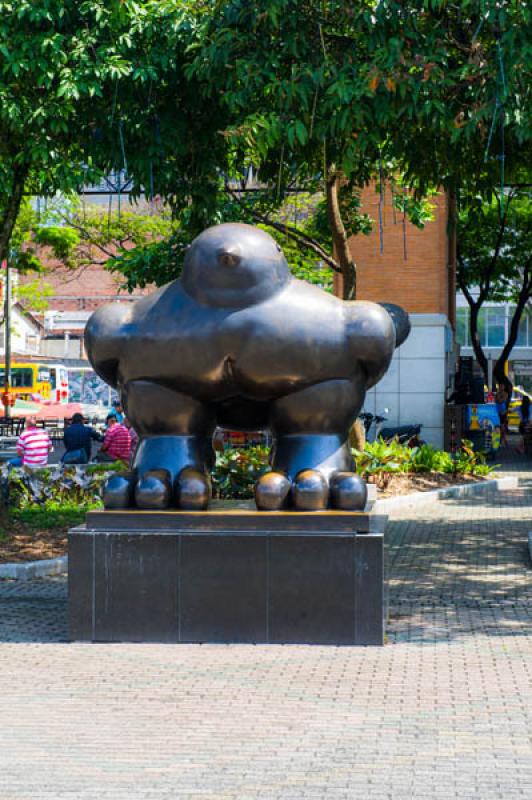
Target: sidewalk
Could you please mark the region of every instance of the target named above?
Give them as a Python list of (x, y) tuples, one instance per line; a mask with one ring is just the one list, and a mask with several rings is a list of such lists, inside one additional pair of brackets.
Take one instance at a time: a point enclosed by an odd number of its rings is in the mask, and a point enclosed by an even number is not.
[(0, 583), (0, 663), (2, 667), (2, 724), (0, 728), (0, 799), (121, 800), (127, 798), (328, 798), (462, 798), (532, 798), (532, 577), (525, 538), (532, 525), (532, 469), (522, 460), (513, 458), (502, 467), (524, 479), (518, 490), (397, 510), (387, 528), (390, 617), (387, 646), (379, 649), (295, 646), (97, 645), (65, 644), (65, 579), (38, 580), (30, 584)]

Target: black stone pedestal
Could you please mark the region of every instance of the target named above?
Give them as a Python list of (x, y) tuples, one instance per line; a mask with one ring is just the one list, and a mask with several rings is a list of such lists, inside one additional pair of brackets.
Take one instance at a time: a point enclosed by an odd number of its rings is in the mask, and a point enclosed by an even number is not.
[(168, 511), (89, 512), (86, 525), (69, 531), (69, 613), (70, 635), (72, 640), (120, 642), (221, 642), (383, 645), (383, 532), (386, 517), (364, 512), (258, 512), (242, 504), (200, 512)]

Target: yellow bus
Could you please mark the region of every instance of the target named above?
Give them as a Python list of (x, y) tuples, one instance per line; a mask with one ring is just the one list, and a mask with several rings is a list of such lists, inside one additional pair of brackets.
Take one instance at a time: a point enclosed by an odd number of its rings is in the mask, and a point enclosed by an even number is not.
[(51, 397), (52, 402), (65, 404), (69, 402), (69, 394), (70, 394), (67, 368), (62, 364), (54, 364), (45, 365), (50, 369)]
[[(68, 373), (65, 366), (61, 364), (48, 364), (36, 362), (13, 361), (11, 367), (11, 380), (10, 393), (16, 398), (27, 400), (44, 401), (60, 403), (69, 403)], [(3, 388), (5, 375), (5, 368), (2, 364), (0, 368), (0, 392)]]

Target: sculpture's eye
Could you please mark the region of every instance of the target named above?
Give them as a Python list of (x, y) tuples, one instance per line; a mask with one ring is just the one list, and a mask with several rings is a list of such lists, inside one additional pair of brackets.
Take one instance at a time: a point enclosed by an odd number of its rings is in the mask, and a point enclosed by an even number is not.
[(218, 260), (221, 266), (230, 268), (238, 266), (240, 264), (241, 260), (240, 256), (236, 253), (224, 250), (218, 253)]

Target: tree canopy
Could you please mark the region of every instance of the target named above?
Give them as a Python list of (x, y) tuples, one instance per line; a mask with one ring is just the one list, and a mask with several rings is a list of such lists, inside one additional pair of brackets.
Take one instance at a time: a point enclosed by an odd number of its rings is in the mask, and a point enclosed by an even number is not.
[(117, 0), (0, 0), (0, 262), (6, 257), (12, 232), (24, 194), (51, 195), (58, 191), (75, 191), (80, 185), (94, 178), (103, 166), (93, 159), (94, 143), (101, 137), (100, 118), (111, 112), (113, 93), (123, 78), (140, 83), (150, 81), (151, 67), (132, 57), (131, 46), (134, 39), (141, 38), (145, 13), (149, 4)]
[[(356, 269), (347, 243), (350, 233), (364, 231), (366, 223), (357, 206), (357, 190), (371, 180), (392, 182), (396, 206), (422, 225), (428, 211), (420, 198), (435, 187), (491, 198), (494, 187), (514, 174), (530, 149), (530, 52), (532, 9), (518, 0), (411, 0), (254, 0), (81, 0), (0, 0), (0, 259), (4, 258), (23, 193), (48, 194), (75, 188), (99, 174), (115, 172), (130, 179), (134, 195), (161, 196), (179, 223), (167, 245), (148, 244), (150, 258), (127, 266), (130, 280), (145, 268), (144, 281), (168, 277), (167, 256), (179, 263), (187, 242), (206, 225), (230, 218), (259, 222), (343, 275), (345, 297), (356, 294)], [(316, 199), (312, 214), (294, 221), (283, 210), (296, 190)], [(246, 192), (249, 167), (258, 168), (260, 192)]]
[(517, 2), (490, 3), (419, 0), (406, 4), (392, 0), (378, 2), (337, 0), (258, 0), (252, 4), (236, 0), (203, 4), (197, 12), (198, 26), (190, 51), (195, 56), (186, 74), (196, 77), (215, 103), (227, 110), (231, 125), (221, 132), (232, 151), (235, 166), (258, 165), (261, 178), (278, 198), (295, 186), (324, 189), (335, 254), (344, 277), (347, 297), (356, 290), (356, 271), (347, 245), (348, 233), (339, 200), (340, 189), (346, 185), (350, 191), (374, 179), (402, 177), (401, 194), (407, 186), (420, 194), (437, 185), (453, 191), (461, 188), (489, 195), (501, 179), (501, 164), (509, 175), (530, 145), (530, 31), (532, 13), (528, 5)]
[(517, 340), (521, 318), (532, 300), (532, 199), (529, 192), (514, 189), (495, 196), (490, 203), (476, 196), (460, 209), (458, 228), (458, 259), (457, 274), (458, 284), (470, 307), (470, 336), (476, 359), (488, 383), (488, 364), (479, 333), (479, 319), (482, 308), (487, 302), (507, 301), (514, 304), (508, 337), (493, 369), (498, 381), (505, 381), (504, 366)]

